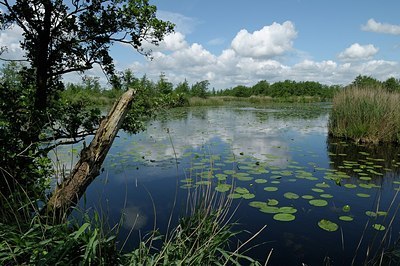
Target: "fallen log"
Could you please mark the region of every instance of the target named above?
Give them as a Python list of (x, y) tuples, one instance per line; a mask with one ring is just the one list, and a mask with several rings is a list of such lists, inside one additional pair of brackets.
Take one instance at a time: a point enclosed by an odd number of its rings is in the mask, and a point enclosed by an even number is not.
[(131, 89), (124, 93), (118, 101), (114, 105), (106, 117), (102, 120), (98, 129), (91, 143), (81, 151), (79, 160), (74, 167), (69, 176), (58, 185), (47, 203), (46, 209), (47, 215), (53, 223), (60, 223), (64, 221), (72, 210), (93, 180), (99, 175), (102, 164), (119, 130), (134, 97), (135, 91)]

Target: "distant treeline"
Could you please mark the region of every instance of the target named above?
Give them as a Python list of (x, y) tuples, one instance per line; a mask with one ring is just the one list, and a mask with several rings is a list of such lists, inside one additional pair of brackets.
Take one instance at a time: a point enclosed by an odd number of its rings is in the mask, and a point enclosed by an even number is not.
[(210, 82), (205, 80), (190, 84), (185, 80), (176, 85), (169, 81), (163, 73), (159, 77), (158, 81), (154, 82), (145, 75), (140, 78), (135, 77), (129, 69), (119, 75), (118, 80), (113, 82), (114, 88), (110, 90), (102, 88), (97, 78), (85, 77), (81, 84), (67, 84), (64, 93), (67, 99), (83, 99), (87, 102), (95, 104), (109, 104), (124, 91), (131, 87), (136, 88), (143, 94), (155, 101), (171, 107), (187, 105), (191, 97), (207, 98), (211, 96), (228, 96), (245, 98), (250, 97), (268, 97), (280, 100), (309, 97), (321, 101), (331, 100), (337, 92), (348, 86), (382, 88), (388, 91), (400, 91), (400, 81), (392, 77), (383, 82), (369, 76), (365, 76), (361, 75), (357, 76), (353, 82), (346, 86), (338, 85), (327, 85), (312, 81), (299, 81), (288, 80), (271, 83), (265, 80), (260, 81), (253, 86), (247, 86), (239, 85), (232, 88), (217, 90), (210, 88)]

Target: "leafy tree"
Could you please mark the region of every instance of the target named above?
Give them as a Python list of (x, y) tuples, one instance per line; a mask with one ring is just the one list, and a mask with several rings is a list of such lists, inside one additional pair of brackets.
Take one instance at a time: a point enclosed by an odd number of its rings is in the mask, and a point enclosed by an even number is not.
[(178, 93), (189, 94), (190, 90), (189, 84), (188, 83), (186, 79), (185, 78), (184, 82), (179, 83), (175, 89), (175, 92)]
[(396, 78), (392, 77), (383, 82), (383, 86), (386, 87), (384, 88), (390, 92), (396, 92), (396, 91), (400, 92), (400, 81), (395, 79)]
[(156, 85), (157, 90), (162, 94), (164, 94), (164, 95), (172, 93), (173, 89), (173, 84), (167, 80), (167, 79), (164, 73), (161, 73), (159, 80)]
[(205, 80), (198, 82), (193, 85), (190, 92), (192, 96), (198, 96), (196, 97), (206, 98), (208, 93), (209, 86), (210, 84), (208, 80)]
[[(21, 46), (25, 52), (25, 58), (28, 64), (24, 66), (11, 65), (4, 68), (0, 84), (0, 119), (2, 158), (0, 172), (0, 189), (2, 193), (13, 193), (18, 186), (25, 190), (31, 190), (33, 184), (43, 188), (39, 183), (40, 176), (44, 176), (46, 152), (49, 148), (65, 143), (65, 139), (78, 141), (89, 134), (93, 134), (100, 121), (100, 111), (86, 108), (85, 103), (66, 103), (61, 100), (60, 93), (65, 89), (61, 79), (62, 75), (73, 72), (82, 72), (92, 68), (96, 64), (100, 65), (111, 82), (120, 87), (109, 48), (116, 43), (129, 44), (140, 53), (149, 56), (150, 54), (142, 48), (142, 43), (146, 41), (157, 45), (165, 35), (173, 31), (173, 24), (160, 20), (156, 16), (156, 7), (147, 0), (16, 0), (0, 0), (0, 25), (2, 30), (17, 25), (23, 30)], [(90, 86), (98, 86), (95, 80), (90, 80)], [(127, 126), (134, 131), (138, 129), (132, 124)], [(146, 115), (147, 111), (140, 113), (136, 116)], [(50, 146), (46, 148), (43, 142), (47, 142)], [(42, 168), (37, 168), (38, 164), (43, 164)], [(7, 198), (6, 194), (0, 200)], [(42, 173), (31, 174), (38, 171)]]
[(351, 85), (359, 87), (370, 88), (381, 88), (382, 86), (381, 82), (378, 80), (370, 76), (360, 75), (358, 75), (352, 83)]

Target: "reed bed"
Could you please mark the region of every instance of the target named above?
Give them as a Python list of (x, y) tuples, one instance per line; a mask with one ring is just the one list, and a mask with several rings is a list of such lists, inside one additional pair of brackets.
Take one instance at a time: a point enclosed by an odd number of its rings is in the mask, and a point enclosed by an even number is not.
[(381, 143), (385, 142), (400, 143), (400, 93), (394, 92), (389, 92), (380, 88), (367, 88), (349, 87), (336, 94), (333, 100), (333, 106), (329, 122), (329, 134), (336, 137), (340, 137), (348, 139), (352, 139), (358, 142)]

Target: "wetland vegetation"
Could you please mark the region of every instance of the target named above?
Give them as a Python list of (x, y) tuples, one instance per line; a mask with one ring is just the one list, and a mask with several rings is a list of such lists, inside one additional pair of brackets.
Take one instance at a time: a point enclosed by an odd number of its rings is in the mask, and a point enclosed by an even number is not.
[[(12, 5), (5, 1), (1, 2), (0, 22), (3, 30), (15, 23), (22, 28), (24, 39), (20, 45), (26, 52), (26, 64), (12, 63), (2, 66), (0, 81), (0, 154), (0, 263), (7, 265), (79, 264), (84, 265), (190, 264), (194, 265), (223, 264), (235, 265), (268, 263), (275, 264), (360, 264), (399, 263), (398, 244), (400, 225), (396, 221), (399, 207), (400, 153), (398, 145), (371, 146), (344, 140), (349, 139), (378, 142), (399, 142), (398, 94), (400, 81), (392, 78), (382, 82), (364, 76), (357, 77), (352, 85), (358, 89), (324, 85), (317, 82), (280, 81), (271, 84), (263, 79), (251, 87), (241, 86), (216, 91), (206, 79), (190, 85), (184, 80), (175, 87), (162, 73), (156, 83), (146, 77), (136, 78), (130, 70), (117, 74), (109, 52), (110, 44), (120, 42), (130, 45), (141, 53), (147, 55), (140, 45), (143, 40), (157, 45), (174, 27), (173, 23), (156, 19), (156, 7), (145, 1), (100, 1), (72, 1), (70, 6), (63, 1), (18, 1)], [(88, 155), (87, 143), (102, 125), (105, 109), (132, 86), (137, 91), (115, 143), (111, 146), (103, 165), (92, 170), (94, 183), (81, 189), (87, 193), (59, 215), (48, 203), (64, 185), (73, 183), (70, 174), (77, 160)], [(63, 84), (61, 75), (92, 69), (94, 64), (100, 64), (109, 79), (112, 89), (103, 89), (96, 78), (84, 77), (82, 84)], [(85, 36), (71, 43), (70, 36)], [(342, 139), (329, 137), (328, 130)], [(348, 126), (355, 120), (358, 124), (353, 128)]]

